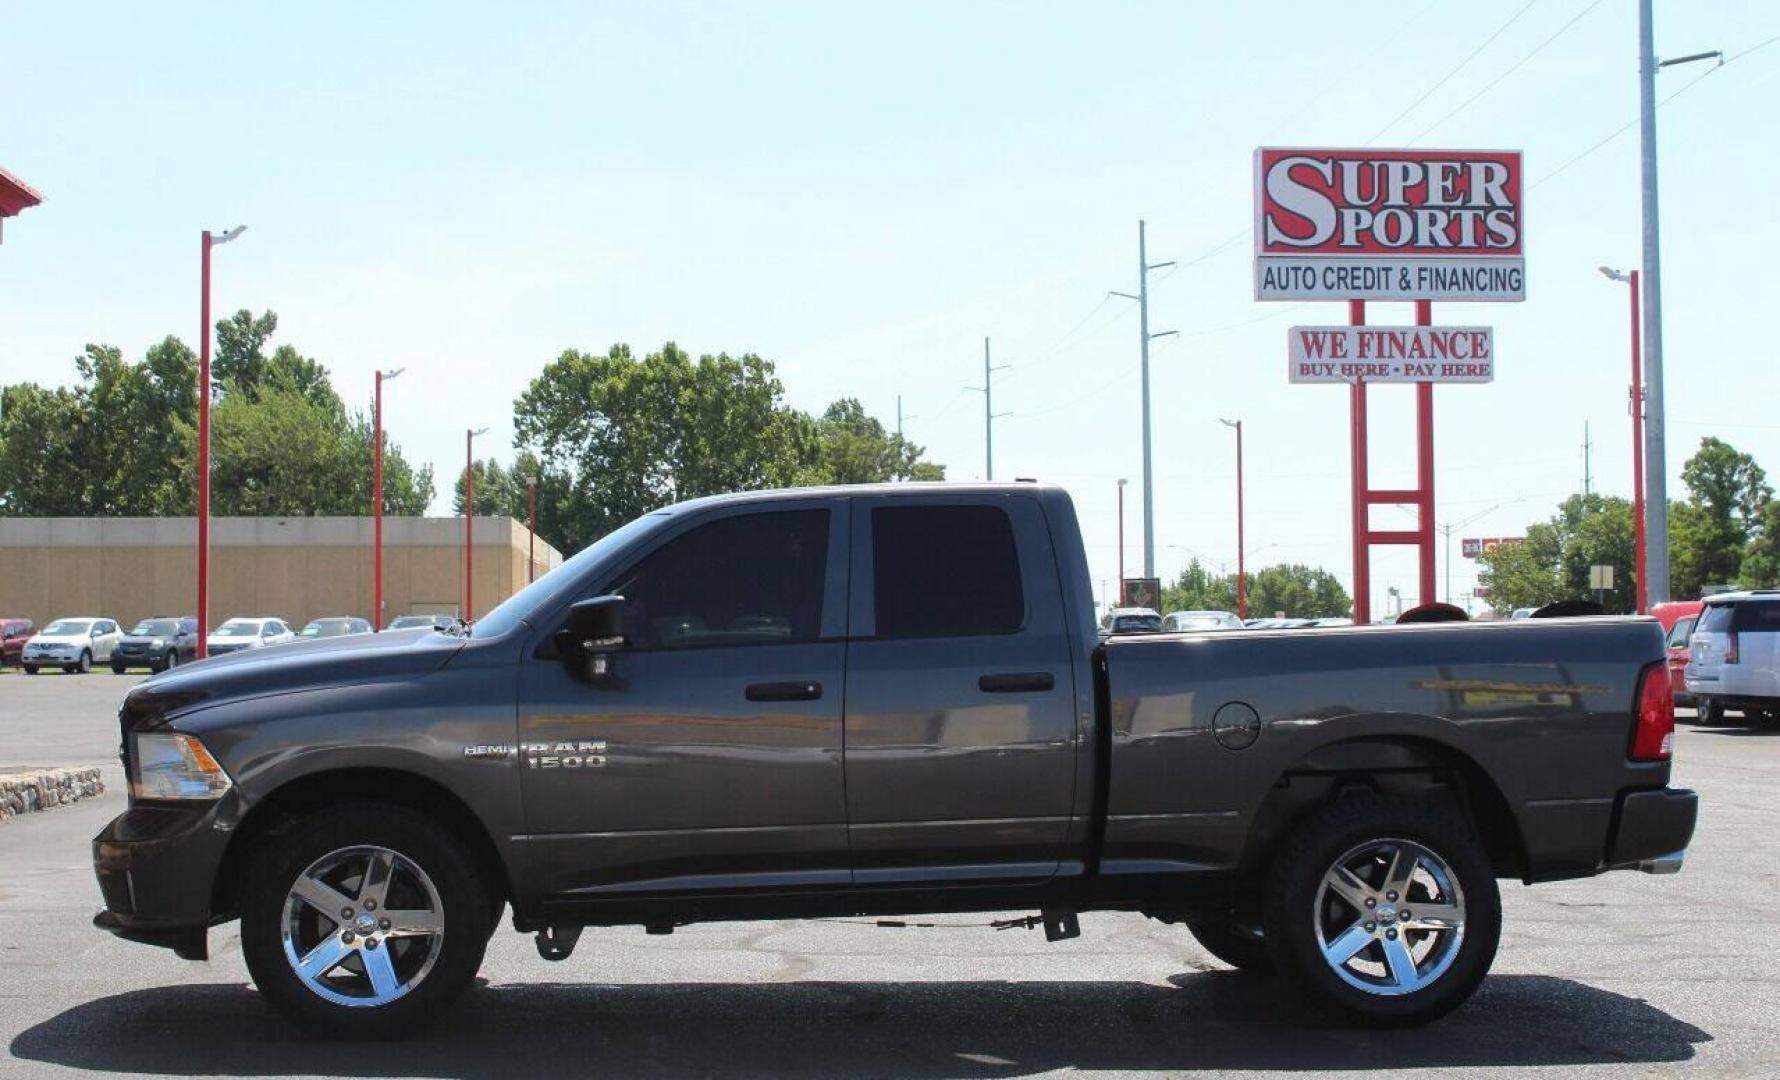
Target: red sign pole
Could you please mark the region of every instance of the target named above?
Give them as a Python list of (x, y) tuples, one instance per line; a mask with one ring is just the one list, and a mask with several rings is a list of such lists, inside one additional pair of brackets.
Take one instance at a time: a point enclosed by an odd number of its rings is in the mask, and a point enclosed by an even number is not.
[[(1352, 480), (1352, 526), (1354, 557), (1354, 622), (1364, 626), (1371, 621), (1368, 535), (1369, 531), (1369, 490), (1367, 442), (1366, 387), (1362, 379), (1356, 378), (1350, 386), (1350, 453)], [(1350, 326), (1366, 325), (1366, 301), (1353, 300), (1349, 302)]]
[[(1433, 433), (1433, 383), (1423, 382), (1416, 384), (1417, 423), (1417, 485), (1420, 539), (1419, 544), (1418, 604), (1426, 605), (1436, 600), (1435, 571), (1434, 450)], [(1418, 326), (1432, 326), (1431, 302), (1423, 300), (1415, 303), (1415, 321)]]

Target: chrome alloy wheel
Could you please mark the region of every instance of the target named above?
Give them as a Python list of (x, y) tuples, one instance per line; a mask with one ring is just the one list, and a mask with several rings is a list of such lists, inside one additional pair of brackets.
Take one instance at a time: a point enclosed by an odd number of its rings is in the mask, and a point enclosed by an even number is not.
[(1465, 904), (1457, 875), (1444, 859), (1426, 847), (1404, 839), (1380, 839), (1360, 844), (1336, 860), (1323, 876), (1313, 907), (1317, 943), (1328, 966), (1345, 982), (1363, 992), (1386, 996), (1401, 996), (1425, 989), (1440, 978), (1458, 956), (1465, 932)]
[(343, 848), (320, 857), (297, 877), (286, 897), (282, 931), (283, 952), (294, 973), (309, 990), (327, 1001), (350, 1007), (375, 1007), (395, 1001), (419, 985), (435, 965), (443, 943), (444, 914), (438, 891), (426, 873), (415, 862), (387, 848), (366, 845)]

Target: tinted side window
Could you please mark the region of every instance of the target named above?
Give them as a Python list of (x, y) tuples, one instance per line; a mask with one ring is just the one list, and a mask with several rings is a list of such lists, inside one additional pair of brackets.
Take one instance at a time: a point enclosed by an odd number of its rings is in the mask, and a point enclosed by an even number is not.
[(1744, 602), (1736, 605), (1731, 628), (1740, 632), (1780, 632), (1780, 602)]
[(1018, 632), (1025, 622), (1025, 600), (1013, 531), (1005, 511), (993, 506), (891, 506), (872, 509), (876, 635), (881, 638), (921, 638), (1010, 634)]
[(699, 526), (665, 544), (620, 578), (608, 591), (625, 597), (626, 636), (639, 648), (678, 648), (717, 645), (807, 642), (820, 637), (830, 512), (824, 509), (734, 515)]
[(1729, 631), (1732, 625), (1733, 607), (1728, 604), (1713, 604), (1705, 607), (1697, 627), (1700, 632), (1721, 633)]

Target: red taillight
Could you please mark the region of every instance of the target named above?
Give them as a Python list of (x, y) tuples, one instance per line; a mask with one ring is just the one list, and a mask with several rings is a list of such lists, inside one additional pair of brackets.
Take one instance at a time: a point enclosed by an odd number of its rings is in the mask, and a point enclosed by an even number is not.
[(1675, 721), (1672, 690), (1664, 665), (1656, 664), (1646, 668), (1642, 674), (1638, 697), (1636, 726), (1630, 756), (1635, 761), (1665, 761), (1671, 758)]
[(1738, 633), (1734, 631), (1726, 632), (1723, 662), (1727, 664), (1734, 664), (1740, 661), (1740, 646)]

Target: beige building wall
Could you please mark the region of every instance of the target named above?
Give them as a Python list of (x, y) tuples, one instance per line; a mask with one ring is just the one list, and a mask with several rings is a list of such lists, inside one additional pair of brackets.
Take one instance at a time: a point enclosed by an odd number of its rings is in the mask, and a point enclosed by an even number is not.
[[(192, 615), (196, 607), (196, 524), (193, 518), (0, 518), (0, 617), (26, 617), (42, 625), (58, 617), (78, 615), (110, 617), (127, 626), (148, 615)], [(370, 518), (318, 517), (314, 518), (215, 518), (211, 524), (210, 626), (233, 616), (276, 616), (297, 626), (322, 616), (372, 617), (373, 522)], [(384, 622), (406, 613), (462, 612), (464, 581), (464, 521), (455, 518), (386, 518), (384, 524)], [(528, 533), (522, 524), (500, 516), (474, 519), (474, 614), (484, 614), (528, 582)], [(561, 554), (540, 540), (536, 543), (537, 574), (561, 564)]]

